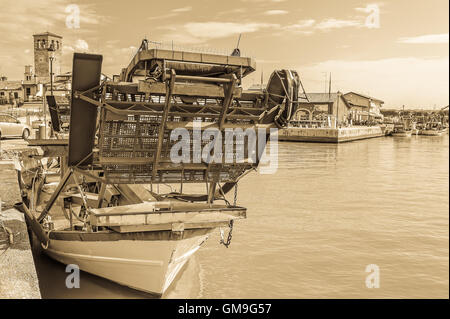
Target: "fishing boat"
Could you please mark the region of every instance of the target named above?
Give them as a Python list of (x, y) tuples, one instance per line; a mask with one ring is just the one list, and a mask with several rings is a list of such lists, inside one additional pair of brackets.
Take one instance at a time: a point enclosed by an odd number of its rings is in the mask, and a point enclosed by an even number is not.
[(420, 130), (419, 135), (430, 136), (442, 136), (444, 132), (445, 131), (433, 129), (422, 129), (424, 130)]
[(406, 131), (397, 131), (392, 133), (392, 136), (397, 137), (410, 137), (412, 136), (412, 132), (410, 129), (409, 131), (405, 130)]
[[(260, 92), (244, 92), (241, 86), (241, 79), (255, 70), (255, 60), (235, 54), (231, 56), (149, 48), (148, 41), (144, 40), (136, 54), (127, 67), (111, 79), (101, 77), (102, 55), (75, 53), (73, 59), (70, 112), (70, 124), (66, 133), (58, 125), (58, 107), (51, 95), (47, 97), (56, 138), (28, 140), (30, 150), (19, 155), (16, 165), (22, 201), (15, 206), (24, 213), (28, 224), (48, 256), (64, 264), (75, 264), (82, 270), (141, 291), (161, 295), (166, 291), (188, 260), (205, 242), (212, 231), (220, 228), (221, 242), (225, 247), (230, 246), (234, 222), (246, 217), (246, 208), (237, 204), (237, 186), (240, 179), (257, 168), (265, 151), (265, 147), (271, 128), (285, 125), (293, 113), (293, 100), (297, 100), (299, 80), (296, 71), (286, 70), (274, 71), (266, 88)], [(214, 162), (219, 135), (225, 142), (227, 130), (256, 130), (257, 148), (253, 149), (249, 138), (231, 137), (232, 154), (230, 162), (222, 156)], [(245, 157), (238, 159), (237, 149), (243, 145)], [(202, 151), (198, 158), (195, 145)], [(214, 133), (205, 138), (208, 129)], [(234, 199), (226, 198), (231, 193)]]
[(423, 128), (420, 130), (419, 135), (430, 136), (441, 136), (446, 133), (446, 129), (442, 124), (442, 123), (435, 121), (431, 122), (429, 122), (425, 124)]
[(391, 135), (395, 137), (411, 137), (412, 135), (412, 130), (404, 123), (400, 124), (396, 124), (394, 125), (394, 129)]

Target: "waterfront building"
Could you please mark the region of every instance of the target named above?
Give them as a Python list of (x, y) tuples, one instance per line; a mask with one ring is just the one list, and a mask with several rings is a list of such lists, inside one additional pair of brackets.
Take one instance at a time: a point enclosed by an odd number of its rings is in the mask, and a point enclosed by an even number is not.
[(346, 121), (350, 110), (350, 106), (339, 91), (334, 93), (308, 93), (304, 96), (300, 97), (297, 109), (293, 117), (293, 121), (306, 120), (313, 120), (313, 119), (330, 117), (337, 119), (338, 123), (342, 123)]
[(382, 100), (366, 95), (360, 93), (352, 92), (353, 91), (344, 94), (344, 98), (348, 103), (350, 107), (350, 115), (353, 121), (366, 121), (370, 118), (375, 119), (380, 119), (383, 117), (380, 111), (384, 103)]

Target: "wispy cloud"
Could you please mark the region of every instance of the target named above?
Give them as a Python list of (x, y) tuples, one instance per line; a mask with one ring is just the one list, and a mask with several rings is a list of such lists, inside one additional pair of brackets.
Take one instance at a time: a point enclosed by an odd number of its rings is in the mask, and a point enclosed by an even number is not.
[(405, 37), (399, 38), (397, 42), (401, 43), (416, 44), (436, 44), (449, 43), (449, 33), (444, 33), (446, 34), (434, 34), (424, 35), (413, 37)]
[(242, 2), (259, 3), (267, 2), (278, 3), (284, 2), (287, 0), (241, 0)]
[(311, 90), (323, 90), (323, 81), (321, 77), (322, 72), (333, 72), (333, 89), (343, 91), (357, 91), (378, 97), (387, 102), (385, 107), (394, 107), (402, 105), (407, 101), (411, 101), (410, 96), (414, 97), (411, 107), (419, 107), (436, 104), (447, 105), (449, 96), (448, 90), (449, 80), (449, 62), (448, 57), (436, 58), (397, 57), (391, 58), (368, 60), (330, 60), (308, 65), (297, 66), (296, 70), (301, 70), (304, 78), (311, 79), (303, 83)]
[(321, 21), (317, 23), (314, 19), (310, 19), (300, 20), (298, 23), (282, 26), (282, 30), (302, 34), (308, 35), (313, 33), (317, 30), (324, 31), (328, 31), (334, 29), (338, 29), (350, 27), (360, 27), (363, 25), (363, 21), (353, 20), (341, 20), (332, 18), (328, 18)]
[(305, 19), (307, 20), (302, 20), (298, 21), (298, 23), (293, 24), (282, 27), (283, 31), (289, 31), (297, 33), (307, 34), (311, 34), (314, 32), (311, 30), (307, 30), (307, 29), (312, 27), (315, 23), (315, 19)]
[(284, 15), (289, 13), (288, 11), (284, 10), (268, 10), (263, 13), (266, 15), (270, 15), (268, 16), (275, 15)]
[(157, 20), (170, 18), (178, 16), (183, 13), (187, 12), (192, 11), (192, 7), (190, 6), (185, 6), (187, 7), (183, 7), (172, 9), (169, 13), (162, 15), (157, 15), (152, 17), (148, 17), (148, 20)]
[(188, 12), (192, 10), (192, 7), (190, 6), (186, 6), (188, 7), (186, 7), (177, 8), (170, 11), (174, 12)]
[(316, 29), (323, 30), (337, 29), (341, 28), (350, 27), (357, 27), (362, 25), (362, 22), (355, 20), (343, 20), (331, 18), (322, 21), (315, 26)]
[(224, 22), (193, 22), (182, 25), (164, 27), (171, 31), (165, 37), (179, 43), (201, 43), (208, 40), (227, 37), (243, 33), (252, 33), (265, 28), (278, 28), (281, 26), (277, 24), (261, 23), (246, 23)]
[(86, 41), (82, 39), (78, 39), (75, 44), (75, 49), (79, 51), (83, 51), (85, 52), (89, 50), (89, 46), (87, 42)]

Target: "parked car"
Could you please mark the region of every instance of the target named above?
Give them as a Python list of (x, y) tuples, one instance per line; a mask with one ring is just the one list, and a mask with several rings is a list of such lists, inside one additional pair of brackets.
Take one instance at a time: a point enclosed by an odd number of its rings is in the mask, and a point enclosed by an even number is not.
[(4, 137), (21, 137), (26, 140), (30, 135), (32, 129), (27, 125), (22, 123), (16, 118), (10, 115), (0, 113), (0, 139)]

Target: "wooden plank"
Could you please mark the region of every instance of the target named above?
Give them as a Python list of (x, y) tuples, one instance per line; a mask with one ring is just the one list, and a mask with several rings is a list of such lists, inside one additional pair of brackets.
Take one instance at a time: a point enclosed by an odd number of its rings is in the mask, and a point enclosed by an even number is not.
[[(94, 210), (90, 217), (90, 221), (93, 226), (120, 226), (145, 225), (158, 225), (178, 223), (211, 223), (228, 221), (232, 219), (242, 219), (246, 217), (246, 208), (241, 208), (213, 209), (213, 208), (188, 211), (163, 211), (135, 213), (130, 213), (130, 211), (120, 211), (113, 214), (99, 214), (96, 212), (101, 211), (106, 209), (105, 208)], [(144, 204), (128, 205), (129, 206), (147, 206), (152, 203), (142, 203)], [(127, 206), (121, 206), (117, 208), (124, 208)]]
[(92, 214), (99, 216), (143, 214), (158, 214), (163, 211), (172, 213), (206, 211), (221, 211), (225, 212), (240, 211), (245, 211), (246, 209), (242, 207), (229, 207), (225, 205), (217, 204), (212, 205), (205, 203), (190, 203), (178, 201), (157, 201), (153, 202), (145, 202), (138, 204), (110, 207), (106, 207), (99, 209), (91, 209)]
[(27, 141), (29, 146), (66, 146), (69, 144), (69, 140), (67, 139), (28, 139)]
[[(173, 95), (180, 95), (200, 97), (219, 98), (224, 98), (224, 91), (222, 87), (218, 85), (205, 83), (181, 83), (177, 82), (179, 83), (175, 83)], [(139, 81), (138, 91), (144, 93), (162, 95), (166, 93), (165, 83), (161, 82), (153, 82)], [(242, 95), (242, 88), (238, 87), (235, 87), (233, 93), (234, 96), (238, 98)]]
[[(166, 223), (164, 224), (138, 225), (129, 225), (113, 226), (109, 226), (109, 228), (117, 232), (121, 233), (125, 233), (144, 232), (153, 231), (172, 230), (173, 223)], [(193, 222), (183, 223), (183, 229), (209, 229), (221, 227), (225, 227), (229, 226), (229, 220), (224, 220), (222, 221), (200, 222)]]

